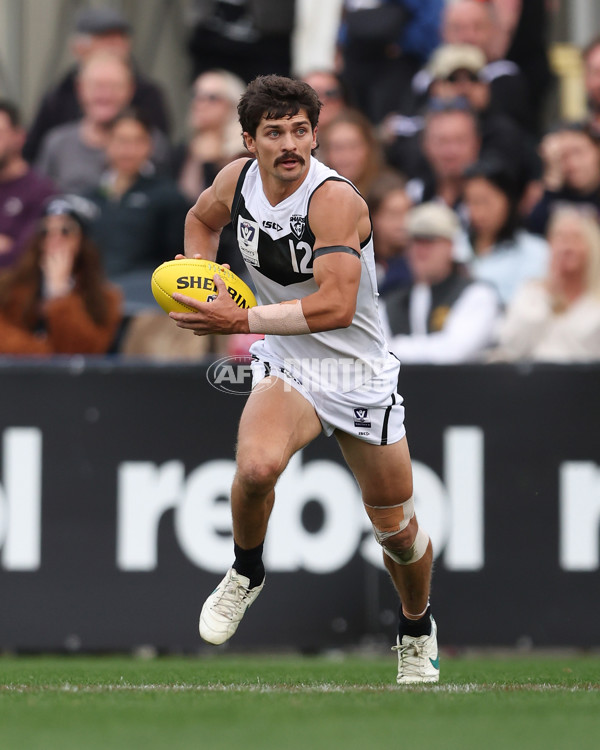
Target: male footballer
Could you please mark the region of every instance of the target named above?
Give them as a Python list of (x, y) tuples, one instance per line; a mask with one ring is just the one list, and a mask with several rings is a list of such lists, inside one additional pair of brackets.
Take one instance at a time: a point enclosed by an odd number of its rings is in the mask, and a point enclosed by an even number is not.
[(231, 492), (235, 560), (228, 573), (204, 604), (200, 618), (200, 636), (211, 644), (222, 644), (234, 634), (247, 608), (254, 602), (264, 586), (263, 544), (274, 500), (276, 482), (293, 455), (322, 433), (334, 435), (361, 489), (363, 502), (401, 602), (397, 643), (399, 684), (434, 683), (440, 679), (436, 627), (428, 605), (433, 552), (428, 535), (419, 527), (414, 510), (411, 463), (405, 433), (403, 400), (396, 392), (400, 362), (388, 352), (379, 321), (371, 223), (366, 203), (351, 183), (314, 158), (320, 102), (314, 90), (302, 82), (272, 75), (255, 78), (239, 102), (238, 111), (245, 145), (252, 158), (243, 158), (226, 165), (190, 211), (185, 224), (185, 254), (215, 260), (221, 228), (232, 221), (241, 251), (261, 303), (250, 309), (237, 308), (219, 277), (214, 277), (220, 295), (210, 304), (179, 295), (173, 297), (197, 310), (193, 313), (170, 313), (178, 326), (198, 333), (261, 333), (266, 337), (252, 345), (253, 389), (243, 410), (238, 434), (235, 476)]

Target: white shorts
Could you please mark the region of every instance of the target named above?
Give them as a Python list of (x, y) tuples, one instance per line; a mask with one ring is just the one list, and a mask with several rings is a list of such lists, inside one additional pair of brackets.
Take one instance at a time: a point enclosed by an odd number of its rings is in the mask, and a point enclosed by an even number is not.
[(252, 354), (252, 388), (266, 377), (273, 376), (278, 378), (301, 394), (313, 407), (322, 425), (323, 432), (329, 437), (338, 429), (370, 444), (381, 445), (391, 444), (399, 441), (405, 436), (403, 399), (396, 391), (398, 383), (400, 362), (394, 358), (390, 358), (390, 365), (381, 373), (354, 390), (346, 392), (316, 389), (288, 371), (278, 358), (271, 356), (267, 359)]

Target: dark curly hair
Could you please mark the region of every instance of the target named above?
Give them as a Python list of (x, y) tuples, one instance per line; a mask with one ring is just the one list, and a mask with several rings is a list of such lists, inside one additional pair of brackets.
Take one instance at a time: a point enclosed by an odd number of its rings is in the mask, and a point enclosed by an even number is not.
[(248, 132), (254, 139), (259, 124), (262, 118), (271, 119), (277, 119), (296, 116), (301, 108), (305, 110), (313, 131), (317, 127), (319, 114), (322, 104), (313, 88), (302, 81), (276, 75), (258, 76), (249, 84), (238, 105), (238, 113), (243, 132)]

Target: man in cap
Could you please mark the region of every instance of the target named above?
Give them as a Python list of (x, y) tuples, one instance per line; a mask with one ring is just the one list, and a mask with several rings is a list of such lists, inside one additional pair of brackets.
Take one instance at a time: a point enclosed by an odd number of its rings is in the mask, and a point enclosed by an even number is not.
[(481, 154), (486, 155), (493, 154), (510, 164), (519, 191), (523, 192), (528, 188), (535, 194), (534, 203), (540, 193), (534, 189), (541, 178), (542, 169), (535, 139), (512, 118), (506, 114), (494, 99), (492, 87), (486, 72), (486, 60), (482, 50), (472, 44), (446, 44), (437, 49), (428, 65), (432, 80), (428, 96), (447, 100), (461, 97), (465, 99), (479, 118), (481, 137)]
[[(529, 132), (535, 135), (537, 124), (535, 114), (532, 110), (530, 92), (526, 81), (517, 64), (509, 60), (498, 59), (497, 42), (501, 27), (492, 4), (475, 0), (456, 0), (445, 5), (441, 31), (444, 44), (467, 44), (477, 46), (485, 57), (485, 65), (481, 74), (489, 84), (494, 109), (508, 116)], [(426, 94), (431, 82), (429, 65), (413, 78), (413, 87), (417, 96)]]
[(487, 284), (470, 280), (454, 259), (454, 243), (459, 232), (459, 223), (455, 212), (441, 203), (429, 202), (414, 208), (409, 215), (407, 225), (409, 237), (408, 260), (414, 280), (410, 287), (395, 290), (384, 298), (380, 311), (390, 350), (404, 363), (450, 364), (476, 360), (493, 342), (494, 332), (500, 313), (499, 299), (494, 289)]
[[(32, 163), (36, 159), (44, 137), (52, 128), (81, 118), (82, 112), (77, 93), (77, 81), (80, 68), (88, 59), (100, 52), (117, 55), (131, 66), (132, 27), (120, 13), (109, 7), (90, 7), (82, 10), (77, 17), (71, 43), (71, 51), (76, 62), (59, 83), (45, 95), (35, 116), (23, 151), (25, 158)], [(169, 131), (169, 120), (165, 98), (159, 86), (142, 75), (134, 67), (134, 92), (131, 104), (146, 113), (153, 125), (167, 135)]]
[[(514, 178), (520, 192), (526, 195), (527, 205), (533, 205), (539, 197), (539, 184), (542, 169), (540, 159), (537, 153), (535, 140), (512, 119), (497, 108), (493, 101), (491, 86), (485, 74), (486, 58), (481, 49), (473, 44), (446, 44), (439, 47), (432, 56), (427, 68), (430, 79), (427, 110), (440, 110), (447, 104), (461, 101), (477, 115), (479, 132), (481, 137), (479, 156), (493, 155), (510, 163)], [(391, 133), (387, 156), (390, 162), (411, 176), (422, 177), (427, 170), (419, 158), (419, 151), (415, 143), (418, 136), (401, 127), (402, 122), (390, 120), (390, 130), (397, 127), (397, 132)], [(423, 118), (413, 118), (416, 132), (424, 123)]]

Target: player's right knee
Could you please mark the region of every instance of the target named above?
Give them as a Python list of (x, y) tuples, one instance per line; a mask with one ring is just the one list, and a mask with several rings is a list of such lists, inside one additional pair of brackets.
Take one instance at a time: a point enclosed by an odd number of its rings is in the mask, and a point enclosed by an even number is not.
[(238, 462), (236, 475), (237, 479), (244, 487), (247, 492), (265, 493), (273, 489), (281, 472), (280, 460), (270, 460), (266, 457), (256, 458), (245, 458), (240, 460), (238, 456)]

